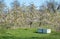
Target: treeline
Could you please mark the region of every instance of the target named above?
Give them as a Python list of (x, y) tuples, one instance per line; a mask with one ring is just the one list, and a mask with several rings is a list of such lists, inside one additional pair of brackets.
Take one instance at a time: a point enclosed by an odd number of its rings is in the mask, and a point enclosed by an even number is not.
[(32, 2), (31, 4), (27, 6), (23, 4), (21, 7), (20, 2), (19, 4), (18, 0), (12, 0), (15, 2), (12, 2), (10, 6), (12, 7), (10, 8), (7, 6), (6, 5), (4, 2), (4, 0), (1, 0), (0, 3), (0, 27), (3, 28), (8, 28), (6, 29), (11, 28), (22, 28), (20, 27), (25, 28), (30, 28), (34, 27), (32, 28), (40, 27), (44, 26), (45, 28), (45, 26), (53, 28), (59, 28), (60, 26), (60, 4), (58, 4), (58, 2), (53, 1), (55, 0), (48, 1), (43, 4), (40, 6), (39, 6), (38, 10), (37, 8)]

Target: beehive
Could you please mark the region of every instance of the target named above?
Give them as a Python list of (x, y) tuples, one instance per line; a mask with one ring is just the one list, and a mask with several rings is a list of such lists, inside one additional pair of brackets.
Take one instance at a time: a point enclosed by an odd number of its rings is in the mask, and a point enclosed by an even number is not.
[(38, 33), (51, 33), (51, 29), (38, 29)]

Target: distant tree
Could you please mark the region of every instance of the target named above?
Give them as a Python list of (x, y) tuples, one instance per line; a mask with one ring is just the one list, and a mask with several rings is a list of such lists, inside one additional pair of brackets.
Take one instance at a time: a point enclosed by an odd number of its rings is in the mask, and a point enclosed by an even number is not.
[(39, 12), (40, 10), (40, 21), (41, 21), (39, 25), (43, 24), (41, 25), (45, 26), (43, 25), (48, 25), (53, 24), (54, 25), (52, 22), (52, 20), (55, 20), (54, 16), (55, 17), (56, 16), (58, 3), (56, 2), (54, 1), (56, 0), (52, 0), (48, 1), (41, 6), (40, 7)]
[(54, 1), (56, 0), (50, 0), (52, 1), (47, 2), (47, 7), (49, 11), (55, 13), (57, 9), (57, 5), (58, 3)]
[[(12, 6), (10, 7), (12, 7), (10, 15), (11, 14), (12, 15), (14, 19), (13, 20), (14, 26), (21, 26), (23, 21), (23, 18), (22, 7), (21, 7), (19, 2), (17, 1), (19, 0), (13, 0), (15, 1), (11, 4)], [(11, 19), (12, 19), (12, 18), (11, 17)]]
[(4, 11), (6, 4), (5, 6), (4, 0), (0, 0), (0, 14), (5, 12), (2, 11)]
[(5, 33), (6, 32), (5, 28), (6, 30), (6, 27), (7, 29), (5, 20), (7, 15), (6, 12), (5, 8), (6, 10), (6, 5), (4, 1), (6, 0), (0, 0), (0, 28), (1, 34)]
[(33, 19), (36, 15), (36, 8), (34, 4), (32, 3), (27, 7), (29, 7), (28, 14), (27, 14), (29, 19), (30, 19), (30, 21), (28, 20), (26, 20), (30, 22), (29, 23), (30, 27), (32, 27)]

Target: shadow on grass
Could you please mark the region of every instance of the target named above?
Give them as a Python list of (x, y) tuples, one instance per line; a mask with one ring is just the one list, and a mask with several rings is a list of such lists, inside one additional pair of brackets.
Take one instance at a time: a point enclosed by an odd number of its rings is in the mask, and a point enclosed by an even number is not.
[(32, 33), (41, 34), (46, 34), (48, 33), (38, 32), (34, 32)]
[(43, 37), (24, 37), (26, 38), (21, 37), (9, 36), (0, 36), (0, 39), (60, 39), (60, 38), (53, 37), (49, 36), (51, 37), (45, 37), (47, 36)]
[[(1, 34), (0, 39), (60, 39), (60, 33), (55, 33), (55, 32), (47, 36), (43, 36), (39, 37), (40, 36), (34, 37), (36, 36), (30, 37), (22, 37), (24, 36), (18, 37), (11, 35), (13, 34), (8, 34), (2, 35)], [(41, 34), (43, 33), (33, 32), (36, 33)]]
[(22, 38), (24, 37), (20, 37), (8, 36), (0, 36), (0, 39), (45, 39), (42, 37), (28, 37)]
[(37, 37), (27, 37), (25, 38), (21, 37), (9, 36), (0, 36), (0, 39), (41, 39)]

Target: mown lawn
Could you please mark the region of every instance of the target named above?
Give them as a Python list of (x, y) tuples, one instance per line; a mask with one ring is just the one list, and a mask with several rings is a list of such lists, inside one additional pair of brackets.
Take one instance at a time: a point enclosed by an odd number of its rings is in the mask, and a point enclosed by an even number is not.
[(36, 33), (37, 29), (14, 29), (16, 30), (12, 29), (14, 30), (4, 30), (4, 32), (0, 32), (0, 39), (60, 39), (60, 32), (56, 32), (54, 31), (50, 34), (48, 34)]

